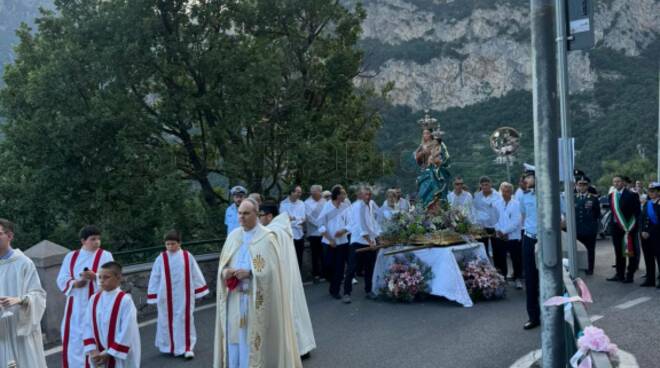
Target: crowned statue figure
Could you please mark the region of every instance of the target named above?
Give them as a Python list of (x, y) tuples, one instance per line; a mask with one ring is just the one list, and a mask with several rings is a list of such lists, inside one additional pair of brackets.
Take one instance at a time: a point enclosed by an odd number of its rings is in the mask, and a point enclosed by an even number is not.
[(422, 140), (414, 155), (421, 172), (417, 177), (418, 199), (422, 206), (427, 209), (434, 206), (441, 200), (445, 200), (449, 191), (449, 183), (451, 182), (450, 163), (450, 156), (447, 148), (443, 140), (443, 136), (444, 132), (441, 130), (437, 119), (430, 117), (427, 110), (424, 117), (418, 122), (422, 129)]

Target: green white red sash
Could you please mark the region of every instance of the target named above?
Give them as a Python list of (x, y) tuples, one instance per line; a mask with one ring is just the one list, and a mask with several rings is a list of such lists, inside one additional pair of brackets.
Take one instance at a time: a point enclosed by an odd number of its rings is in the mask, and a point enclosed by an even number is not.
[(634, 256), (634, 244), (633, 237), (630, 231), (636, 226), (636, 219), (634, 215), (630, 220), (626, 220), (621, 210), (620, 205), (620, 199), (616, 191), (611, 193), (611, 200), (613, 204), (613, 209), (612, 213), (616, 222), (625, 233), (622, 240), (623, 254), (628, 257)]

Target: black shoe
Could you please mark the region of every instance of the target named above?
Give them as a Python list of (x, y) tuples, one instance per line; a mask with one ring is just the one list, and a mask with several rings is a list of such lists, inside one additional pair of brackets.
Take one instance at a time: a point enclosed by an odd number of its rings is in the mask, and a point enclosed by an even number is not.
[(540, 322), (533, 321), (529, 320), (531, 321), (526, 322), (523, 327), (525, 330), (529, 330), (537, 327), (540, 326)]
[(640, 287), (655, 287), (655, 284), (651, 282), (645, 281), (647, 282), (645, 282), (641, 284), (640, 283)]
[(333, 298), (338, 300), (342, 298), (341, 297), (339, 294), (331, 294), (331, 295)]
[(614, 276), (606, 279), (607, 281), (622, 282), (624, 281), (623, 277), (621, 277), (617, 275)]
[(624, 284), (628, 284), (633, 283), (634, 279), (632, 277), (628, 277), (626, 278), (622, 281)]
[(319, 276), (315, 276), (313, 279), (313, 284), (317, 284), (320, 283), (320, 278)]
[(309, 352), (301, 356), (301, 360), (305, 360), (310, 358), (310, 356), (311, 356)]

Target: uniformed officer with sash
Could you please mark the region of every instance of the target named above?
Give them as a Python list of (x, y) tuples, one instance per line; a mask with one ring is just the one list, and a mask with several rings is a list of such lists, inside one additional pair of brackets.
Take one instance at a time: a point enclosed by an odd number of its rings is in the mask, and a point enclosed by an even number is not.
[(595, 256), (595, 247), (599, 228), (600, 208), (600, 204), (597, 196), (589, 192), (590, 179), (583, 175), (577, 178), (577, 184), (575, 198), (575, 208), (577, 240), (581, 242), (587, 249), (588, 261), (587, 275), (593, 275)]

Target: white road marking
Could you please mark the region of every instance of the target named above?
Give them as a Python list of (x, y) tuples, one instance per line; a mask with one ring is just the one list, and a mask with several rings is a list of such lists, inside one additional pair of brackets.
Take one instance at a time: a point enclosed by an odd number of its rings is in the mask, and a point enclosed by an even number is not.
[(603, 318), (605, 316), (599, 315), (592, 315), (590, 318), (590, 320), (592, 323), (597, 321)]
[(652, 297), (640, 297), (618, 305), (617, 305), (613, 307), (620, 310), (624, 310), (643, 303), (647, 302), (652, 299), (650, 298)]
[(58, 346), (56, 347), (55, 347), (45, 351), (45, 356), (47, 357), (54, 354), (59, 353), (62, 351), (62, 346)]
[[(45, 351), (45, 356), (47, 357), (54, 354), (61, 353), (62, 351), (62, 346), (58, 346)], [(216, 303), (212, 303), (206, 305), (200, 306), (195, 308), (195, 312), (198, 312), (216, 307)], [(138, 324), (139, 328), (142, 328), (151, 325), (155, 324), (157, 322), (157, 318), (153, 318), (155, 319), (148, 320)]]
[(531, 367), (533, 363), (537, 362), (540, 359), (541, 355), (541, 350), (539, 349), (530, 352), (524, 356), (522, 357), (510, 366), (509, 368), (526, 368)]

